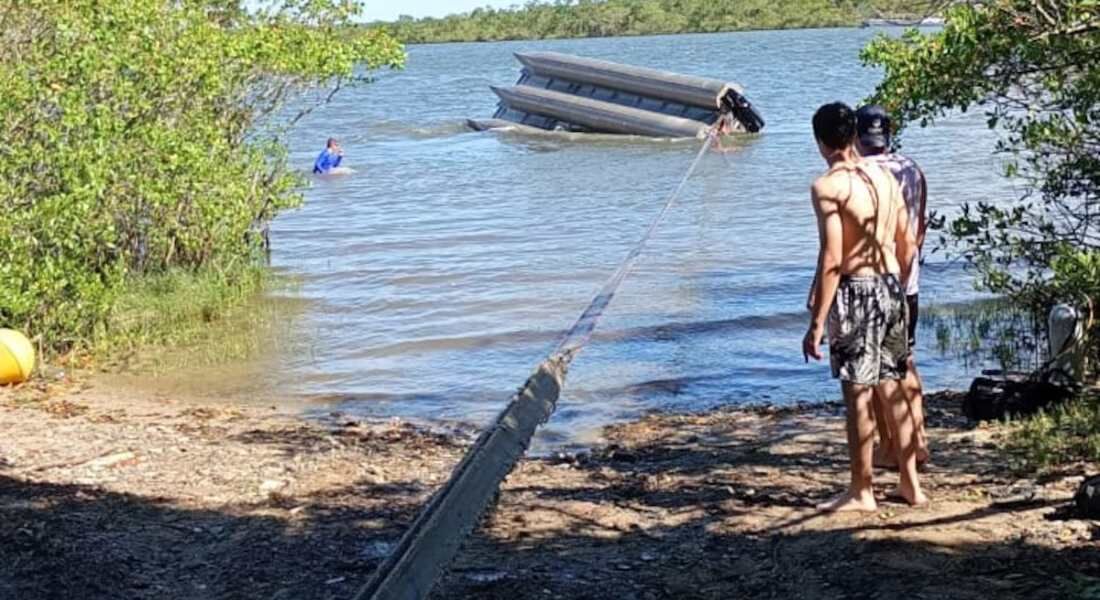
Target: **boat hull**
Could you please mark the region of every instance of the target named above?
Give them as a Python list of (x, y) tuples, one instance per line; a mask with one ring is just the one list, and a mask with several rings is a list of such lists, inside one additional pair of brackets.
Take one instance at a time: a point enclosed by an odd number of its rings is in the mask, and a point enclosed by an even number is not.
[(504, 104), (511, 108), (579, 126), (596, 132), (676, 138), (704, 137), (708, 125), (698, 121), (637, 109), (527, 86), (517, 86), (509, 88), (491, 88)]
[(744, 95), (740, 86), (719, 80), (668, 72), (551, 52), (516, 53), (523, 67), (519, 81), (512, 87), (492, 87), (500, 102), (492, 119), (467, 121), (476, 130), (499, 129), (505, 127), (496, 122), (508, 122), (520, 126), (542, 130), (684, 138), (699, 138), (714, 130), (726, 134), (740, 132), (758, 132), (764, 127), (764, 120)]

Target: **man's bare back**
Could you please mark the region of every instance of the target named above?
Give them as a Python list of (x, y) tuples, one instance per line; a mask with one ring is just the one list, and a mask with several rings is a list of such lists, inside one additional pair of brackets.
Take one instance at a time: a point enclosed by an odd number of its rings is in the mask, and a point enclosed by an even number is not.
[(868, 162), (846, 162), (835, 164), (813, 183), (813, 195), (820, 219), (839, 218), (842, 228), (841, 275), (874, 275), (897, 274), (904, 282), (907, 274), (897, 259), (897, 246), (900, 237), (904, 237), (908, 229), (908, 213), (896, 179), (876, 164)]

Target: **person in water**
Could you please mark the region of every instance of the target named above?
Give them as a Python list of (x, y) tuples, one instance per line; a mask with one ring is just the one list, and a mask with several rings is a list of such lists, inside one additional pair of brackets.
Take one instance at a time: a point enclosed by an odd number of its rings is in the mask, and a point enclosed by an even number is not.
[(342, 161), (343, 155), (343, 151), (341, 147), (334, 138), (329, 138), (325, 148), (316, 159), (313, 169), (313, 173), (318, 174), (324, 174), (328, 173), (333, 169), (339, 167)]
[[(890, 152), (891, 140), (891, 121), (886, 109), (877, 105), (868, 105), (857, 109), (857, 148), (865, 160), (873, 162), (889, 171), (898, 182), (908, 211), (910, 227), (916, 240), (917, 252), (912, 264), (906, 290), (910, 352), (906, 378), (902, 385), (911, 413), (911, 418), (916, 429), (917, 457), (918, 465), (928, 461), (929, 453), (924, 423), (922, 381), (916, 368), (912, 350), (915, 344), (919, 314), (919, 290), (920, 258), (927, 231), (927, 185), (924, 173), (914, 161), (900, 154)], [(893, 434), (885, 417), (886, 405), (883, 399), (876, 397), (874, 410), (881, 444), (876, 450), (874, 463), (878, 466), (895, 468), (898, 463)]]
[(820, 244), (809, 328), (803, 340), (804, 359), (822, 360), (821, 345), (828, 330), (832, 374), (839, 379), (847, 408), (847, 432), (851, 477), (849, 490), (818, 508), (829, 512), (877, 510), (872, 484), (874, 424), (871, 405), (876, 392), (887, 401), (892, 430), (902, 451), (900, 462), (901, 481), (897, 494), (914, 506), (928, 502), (921, 489), (917, 472), (913, 425), (899, 383), (906, 375), (909, 349), (904, 288), (917, 247), (899, 185), (893, 176), (877, 164), (863, 161), (856, 149), (856, 118), (853, 109), (839, 102), (822, 106), (813, 116), (813, 129), (820, 153), (830, 168), (812, 184), (811, 197), (817, 219)]

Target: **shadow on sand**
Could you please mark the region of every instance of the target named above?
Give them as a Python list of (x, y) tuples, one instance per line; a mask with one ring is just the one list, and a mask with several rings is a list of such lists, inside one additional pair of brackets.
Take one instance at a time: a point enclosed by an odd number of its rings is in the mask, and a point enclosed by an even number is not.
[[(1003, 501), (953, 502), (943, 511), (921, 511), (887, 503), (879, 516), (824, 518), (814, 512), (813, 504), (835, 492), (846, 466), (835, 430), (772, 420), (775, 429), (758, 428), (753, 436), (731, 431), (707, 436), (694, 433), (689, 423), (629, 447), (612, 447), (578, 459), (529, 459), (509, 481), (498, 506), (437, 587), (434, 598), (707, 599), (748, 598), (1067, 598), (1096, 591), (1100, 554), (1095, 543), (1054, 544), (1008, 524), (1059, 504), (1044, 498)], [(168, 598), (195, 599), (351, 599), (413, 517), (433, 487), (415, 479), (378, 485), (360, 481), (304, 496), (286, 497), (275, 494), (261, 504), (202, 508), (199, 499), (134, 496), (105, 491), (92, 485), (44, 483), (24, 480), (0, 463), (0, 597), (22, 600)], [(1001, 482), (989, 458), (973, 447), (952, 446), (942, 450), (940, 471), (932, 476), (936, 497), (953, 499), (970, 487)], [(246, 443), (316, 447), (316, 439), (245, 437)]]

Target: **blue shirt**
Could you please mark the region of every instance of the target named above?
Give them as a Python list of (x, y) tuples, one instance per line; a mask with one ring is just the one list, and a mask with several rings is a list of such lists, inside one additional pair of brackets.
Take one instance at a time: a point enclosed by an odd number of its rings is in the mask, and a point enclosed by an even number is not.
[(330, 152), (327, 147), (325, 150), (320, 153), (314, 164), (313, 173), (318, 174), (323, 174), (328, 172), (332, 169), (339, 166), (342, 160), (342, 156)]

